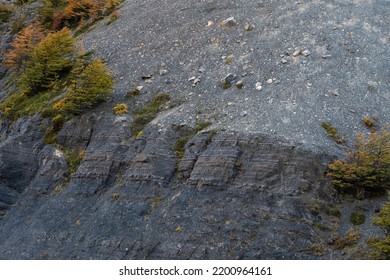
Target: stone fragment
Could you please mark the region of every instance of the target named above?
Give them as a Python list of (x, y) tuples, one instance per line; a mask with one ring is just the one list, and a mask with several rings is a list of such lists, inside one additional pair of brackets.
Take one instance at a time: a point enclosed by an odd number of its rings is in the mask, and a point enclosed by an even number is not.
[(297, 50), (293, 53), (293, 57), (296, 57), (300, 55), (302, 51), (303, 50)]
[(310, 51), (306, 49), (302, 51), (301, 54), (306, 57), (310, 55)]
[(165, 76), (168, 72), (169, 71), (165, 69), (161, 69), (159, 72), (160, 76)]
[(261, 91), (262, 90), (262, 86), (261, 82), (257, 82), (255, 85), (256, 90)]
[(255, 25), (253, 24), (248, 23), (244, 26), (244, 30), (247, 31), (252, 31), (255, 27)]
[(230, 17), (226, 19), (220, 23), (220, 27), (223, 28), (230, 28), (238, 24), (237, 23), (237, 22), (235, 18), (234, 17)]
[(221, 82), (225, 84), (230, 84), (235, 80), (237, 76), (235, 74), (231, 73), (229, 73), (225, 78), (221, 79)]
[(242, 89), (244, 85), (242, 80), (241, 80), (236, 83), (236, 87), (239, 89)]
[(152, 79), (152, 75), (148, 74), (147, 74), (140, 77), (144, 80)]

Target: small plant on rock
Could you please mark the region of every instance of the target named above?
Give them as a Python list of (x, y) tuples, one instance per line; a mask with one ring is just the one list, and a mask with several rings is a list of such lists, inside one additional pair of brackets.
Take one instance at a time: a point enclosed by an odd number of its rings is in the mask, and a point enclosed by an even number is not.
[(113, 108), (114, 112), (116, 115), (120, 115), (128, 113), (128, 106), (126, 104), (122, 103), (120, 104), (119, 104), (114, 107)]

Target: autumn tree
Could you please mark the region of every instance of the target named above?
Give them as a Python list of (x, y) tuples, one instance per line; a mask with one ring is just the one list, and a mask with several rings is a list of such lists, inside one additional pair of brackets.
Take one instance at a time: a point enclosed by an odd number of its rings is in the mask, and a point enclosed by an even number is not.
[(20, 71), (24, 69), (26, 64), (31, 58), (31, 54), (34, 49), (37, 45), (44, 37), (44, 32), (42, 28), (36, 24), (32, 24), (23, 29), (17, 36), (12, 43), (12, 50), (6, 54), (6, 65), (7, 67), (16, 71)]
[(51, 83), (57, 80), (61, 74), (61, 72), (69, 72), (74, 62), (75, 50), (75, 43), (73, 38), (69, 29), (65, 28), (59, 31), (48, 35), (34, 48), (31, 54), (31, 57), (26, 66), (26, 68), (20, 76), (19, 84), (24, 91), (29, 94), (33, 94), (36, 89), (44, 89), (50, 87)]
[(59, 114), (62, 119), (66, 119), (70, 116), (79, 114), (85, 110), (93, 107), (106, 100), (107, 96), (112, 93), (113, 85), (113, 79), (105, 65), (100, 59), (96, 59), (88, 64), (78, 61), (72, 71), (72, 80), (70, 85), (63, 98), (52, 107), (58, 112), (57, 118), (59, 121)]
[(78, 21), (83, 18), (96, 18), (99, 16), (104, 15), (119, 5), (120, 1), (118, 0), (65, 0), (67, 4), (64, 10), (64, 15), (63, 13), (65, 19)]
[(357, 198), (364, 198), (364, 190), (386, 188), (390, 188), (390, 132), (385, 128), (380, 131), (381, 132), (372, 131), (369, 135), (359, 134), (356, 139), (355, 148), (349, 152), (345, 159), (335, 161), (328, 166), (330, 170), (328, 174), (332, 179), (334, 186), (341, 189), (352, 188), (357, 189)]

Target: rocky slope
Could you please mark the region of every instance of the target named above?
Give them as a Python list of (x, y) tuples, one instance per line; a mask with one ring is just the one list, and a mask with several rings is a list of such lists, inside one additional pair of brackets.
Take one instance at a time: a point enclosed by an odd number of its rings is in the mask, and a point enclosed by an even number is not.
[[(63, 147), (85, 152), (82, 162), (70, 179), (64, 153), (54, 146), (43, 144), (45, 122), (39, 115), (11, 122), (0, 120), (0, 256), (4, 259), (256, 259), (331, 259), (368, 258), (365, 239), (382, 234), (379, 229), (371, 225), (372, 215), (380, 207), (383, 196), (357, 201), (336, 193), (324, 176), (327, 164), (335, 155), (344, 156), (345, 147), (335, 144), (321, 127), (321, 122), (326, 121), (336, 126), (345, 139), (351, 139), (355, 133), (365, 131), (360, 119), (364, 116), (377, 117), (380, 123), (389, 123), (388, 103), (389, 95), (389, 21), (390, 9), (388, 1), (173, 1), (125, 1), (119, 10), (121, 16), (108, 26), (104, 20), (81, 37), (86, 49), (105, 59), (117, 80), (114, 95), (110, 102), (66, 123), (56, 139)], [(138, 138), (130, 134), (134, 111), (159, 92), (169, 93), (172, 99), (164, 111), (145, 128)], [(183, 159), (177, 156), (175, 148), (178, 139), (205, 121), (212, 124), (187, 141)], [(115, 116), (111, 107), (122, 102), (129, 104), (130, 115)], [(362, 225), (351, 225), (350, 218), (352, 212), (363, 212), (366, 218)], [(140, 96), (125, 100), (126, 92), (143, 85)], [(230, 73), (238, 76), (228, 89), (220, 82)], [(234, 22), (228, 26), (220, 26), (220, 22), (234, 16)], [(240, 79), (244, 86), (239, 90), (234, 84)], [(152, 79), (141, 79), (150, 74)]]

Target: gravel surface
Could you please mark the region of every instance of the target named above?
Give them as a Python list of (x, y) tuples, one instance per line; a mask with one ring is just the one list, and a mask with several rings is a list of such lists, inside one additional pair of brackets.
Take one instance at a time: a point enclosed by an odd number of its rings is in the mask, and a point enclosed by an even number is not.
[[(355, 133), (367, 131), (361, 120), (364, 116), (378, 119), (381, 124), (390, 123), (390, 113), (388, 106), (390, 95), (389, 27), (390, 17), (390, 2), (386, 0), (368, 1), (351, 0), (301, 1), (255, 1), (251, 0), (235, 1), (222, 0), (212, 1), (143, 0), (139, 1), (126, 1), (119, 10), (120, 18), (108, 26), (104, 20), (83, 38), (85, 47), (106, 60), (116, 79), (116, 86), (113, 103), (128, 102), (130, 109), (139, 106), (158, 92), (168, 92), (180, 105), (161, 115), (156, 121), (161, 127), (182, 123), (193, 124), (197, 121), (212, 120), (212, 128), (253, 133), (262, 133), (279, 137), (313, 150), (339, 153), (343, 150), (329, 138), (320, 124), (325, 121), (335, 126), (343, 137), (351, 142)], [(137, 86), (143, 86), (140, 97), (130, 100), (124, 100), (126, 93)], [(152, 75), (151, 79), (141, 79), (147, 75)], [(227, 85), (226, 80), (230, 80), (231, 86)]]

